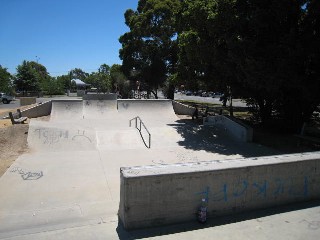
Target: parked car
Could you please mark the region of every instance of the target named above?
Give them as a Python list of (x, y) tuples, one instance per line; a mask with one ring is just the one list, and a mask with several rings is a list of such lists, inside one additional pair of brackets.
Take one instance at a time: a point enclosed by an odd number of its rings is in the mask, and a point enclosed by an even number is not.
[(0, 101), (4, 103), (4, 104), (8, 104), (15, 99), (13, 98), (15, 97), (6, 94), (4, 93), (0, 93)]
[(209, 97), (209, 93), (207, 92), (202, 92), (202, 95), (200, 96), (205, 97)]
[(187, 91), (186, 94), (187, 96), (191, 96), (193, 94), (192, 91)]
[(198, 90), (195, 95), (198, 96), (202, 96), (203, 90)]
[(212, 94), (212, 98), (219, 98), (224, 94), (217, 92), (216, 92)]

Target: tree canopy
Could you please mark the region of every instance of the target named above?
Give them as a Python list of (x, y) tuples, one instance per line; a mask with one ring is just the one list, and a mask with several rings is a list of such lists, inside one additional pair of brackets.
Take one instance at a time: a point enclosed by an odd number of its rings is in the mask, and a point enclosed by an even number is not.
[(165, 80), (177, 84), (182, 84), (193, 91), (200, 88), (224, 91), (244, 99), (264, 124), (275, 118), (284, 120), (289, 129), (298, 129), (302, 123), (309, 120), (312, 113), (320, 103), (319, 56), (319, 31), (320, 2), (316, 0), (189, 0), (179, 1), (140, 0), (136, 11), (128, 9), (125, 14), (125, 22), (131, 30), (120, 37), (121, 48), (120, 56), (123, 61), (123, 67), (125, 74), (133, 79), (142, 81), (152, 88), (163, 84)]
[(24, 60), (21, 65), (17, 65), (17, 72), (16, 77), (14, 82), (16, 86), (17, 89), (24, 92), (27, 91), (40, 91), (42, 84), (44, 84), (50, 77), (45, 67), (37, 62)]
[(87, 73), (81, 69), (79, 68), (74, 68), (76, 69), (72, 69), (69, 73), (69, 74), (72, 80), (73, 79), (79, 79), (83, 81), (87, 80), (86, 79), (89, 75), (89, 73)]
[(0, 91), (3, 92), (7, 93), (11, 93), (13, 89), (12, 86), (13, 85), (12, 78), (11, 74), (7, 71), (7, 68), (3, 68), (0, 64)]
[(141, 85), (145, 87), (147, 91), (152, 91), (158, 97), (155, 90), (165, 82), (168, 76), (174, 72), (176, 61), (177, 52), (176, 31), (176, 12), (179, 10), (180, 0), (140, 0), (136, 11), (130, 9), (125, 12), (125, 23), (130, 29), (130, 31), (121, 36), (119, 40), (122, 45), (120, 52), (120, 57), (123, 61), (123, 70), (125, 74), (135, 81), (141, 81)]

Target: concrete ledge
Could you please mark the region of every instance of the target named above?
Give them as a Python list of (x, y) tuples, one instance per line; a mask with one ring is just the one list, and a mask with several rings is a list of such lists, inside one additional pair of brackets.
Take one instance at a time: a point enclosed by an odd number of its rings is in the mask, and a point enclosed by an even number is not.
[(175, 101), (172, 101), (172, 103), (175, 114), (182, 115), (187, 115), (192, 116), (195, 110), (195, 108)]
[(47, 102), (42, 103), (38, 105), (25, 110), (21, 111), (21, 113), (23, 117), (34, 118), (50, 115), (52, 106), (52, 102), (51, 101), (47, 101)]
[(252, 142), (253, 136), (253, 129), (250, 127), (244, 124), (222, 115), (217, 115), (219, 116), (211, 116), (204, 118), (203, 123), (205, 125), (220, 126), (226, 129), (230, 135), (231, 135), (236, 139), (243, 142)]
[(207, 199), (209, 218), (217, 216), (287, 204), (295, 202), (306, 201), (320, 198), (320, 152), (297, 154), (233, 160), (205, 162), (184, 164), (121, 168), (121, 179), (119, 216), (126, 229), (133, 229), (158, 226), (196, 220), (196, 212), (200, 205), (202, 197)]
[[(21, 110), (21, 115), (22, 117), (35, 118), (45, 116), (47, 116), (51, 114), (52, 105), (52, 101), (48, 101), (43, 103), (42, 103), (33, 107), (23, 110)], [(9, 116), (6, 116), (2, 118), (5, 119), (9, 119)]]
[(104, 94), (89, 93), (84, 95), (83, 96), (83, 100), (117, 100), (117, 94), (114, 93)]

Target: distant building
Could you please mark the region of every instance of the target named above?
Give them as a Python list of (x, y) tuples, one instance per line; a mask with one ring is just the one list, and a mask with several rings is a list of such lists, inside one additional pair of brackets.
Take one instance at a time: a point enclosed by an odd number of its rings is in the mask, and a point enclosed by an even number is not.
[[(72, 85), (75, 84), (76, 86), (76, 88), (77, 96), (81, 97), (85, 95), (88, 89), (90, 89), (91, 85), (92, 84), (87, 84), (81, 80), (79, 79), (72, 79), (71, 81)], [(69, 92), (68, 95), (70, 94)]]
[(89, 88), (90, 88), (91, 84), (87, 84), (81, 80), (79, 79), (73, 79), (71, 80), (72, 84), (74, 82), (76, 86), (76, 89), (79, 90), (85, 90)]

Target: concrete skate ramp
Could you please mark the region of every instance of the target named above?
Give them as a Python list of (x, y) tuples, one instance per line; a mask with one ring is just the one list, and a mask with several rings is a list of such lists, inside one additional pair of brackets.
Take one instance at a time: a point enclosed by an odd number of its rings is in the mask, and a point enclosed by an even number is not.
[(83, 103), (83, 118), (86, 119), (106, 119), (110, 118), (115, 114), (117, 113), (117, 100), (84, 100)]
[(56, 100), (52, 102), (51, 121), (76, 121), (82, 119), (89, 119), (91, 120), (108, 119), (112, 122), (114, 118), (118, 121), (128, 121), (138, 115), (143, 120), (152, 120), (149, 124), (157, 125), (158, 124), (171, 123), (178, 119), (174, 112), (171, 100), (83, 100), (85, 101), (77, 100)]
[(53, 101), (52, 102), (52, 107), (50, 120), (53, 121), (75, 121), (81, 119), (83, 119), (83, 104), (82, 100), (67, 100), (69, 101), (63, 100), (55, 100)]
[(99, 150), (106, 151), (122, 150), (127, 149), (125, 150), (134, 149), (144, 149), (146, 148), (143, 143), (141, 138), (136, 129), (132, 128), (128, 128), (124, 129), (121, 129), (105, 131), (99, 131), (99, 130), (96, 132), (97, 136), (97, 147)]
[(94, 129), (85, 127), (82, 125), (75, 122), (71, 124), (62, 123), (39, 121), (32, 119), (29, 125), (28, 140), (28, 144), (31, 149), (38, 151), (82, 151), (95, 150), (97, 145), (96, 140), (96, 134)]
[[(182, 140), (181, 135), (169, 124), (173, 124), (178, 119), (175, 114), (170, 100), (94, 100), (74, 101), (60, 100), (52, 102), (52, 114), (49, 122), (31, 120), (28, 141), (30, 148), (42, 151), (75, 151), (80, 150), (84, 151), (96, 149), (104, 150), (125, 149), (144, 149), (150, 138), (152, 138), (152, 148), (178, 147), (178, 142)], [(128, 122), (136, 116), (140, 117), (151, 135), (150, 137), (145, 127), (141, 129), (141, 134), (135, 127), (135, 120), (131, 121), (131, 128)]]
[[(145, 141), (145, 145), (149, 145), (149, 135), (147, 131), (148, 130), (150, 134), (151, 141), (151, 145), (153, 149), (157, 149), (161, 148), (164, 149), (170, 147), (179, 147), (178, 142), (183, 140), (181, 136), (172, 125), (176, 125), (178, 118), (174, 112), (171, 100), (164, 100), (118, 100), (118, 108), (119, 118), (124, 120), (133, 119), (131, 123), (132, 128), (136, 123), (136, 119), (133, 118), (138, 116), (141, 120), (146, 128), (142, 127), (141, 130), (141, 135)], [(140, 119), (137, 122), (139, 129), (140, 127)]]
[(173, 110), (172, 101), (170, 100), (164, 100), (118, 100), (118, 110), (119, 114), (125, 117), (129, 118), (139, 116), (143, 121), (152, 120), (150, 124), (165, 123), (171, 123), (178, 119)]

